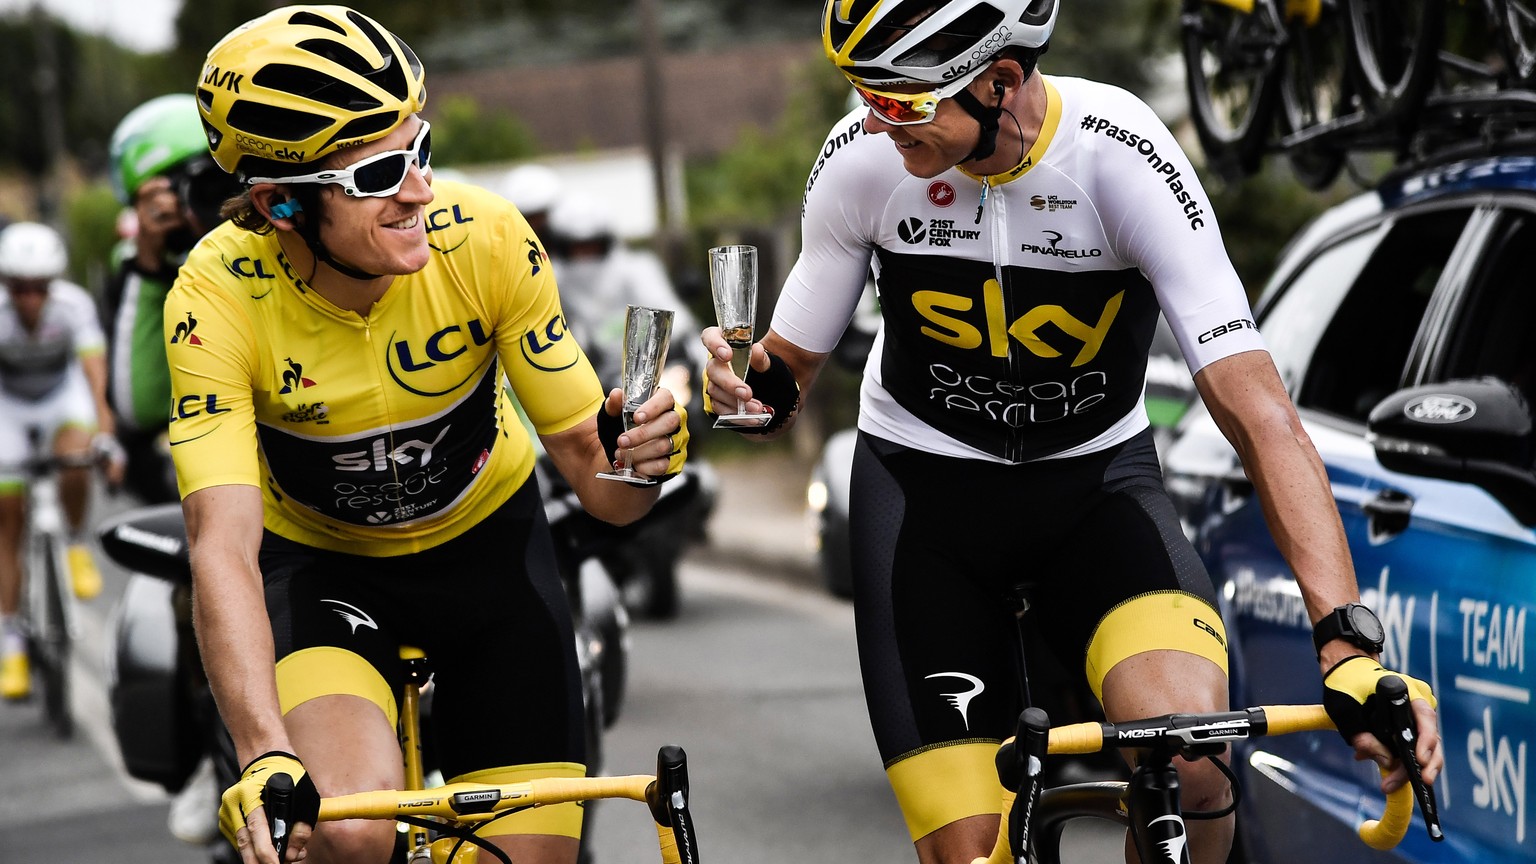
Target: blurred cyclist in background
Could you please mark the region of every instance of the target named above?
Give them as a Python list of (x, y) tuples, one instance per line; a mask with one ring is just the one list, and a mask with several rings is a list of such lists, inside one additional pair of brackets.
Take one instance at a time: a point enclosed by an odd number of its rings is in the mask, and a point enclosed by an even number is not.
[[(620, 366), (627, 304), (674, 310), (673, 334), (696, 333), (696, 321), (683, 300), (678, 296), (659, 258), (651, 251), (627, 247), (618, 236), (612, 207), (590, 194), (573, 192), (562, 194), (549, 210), (546, 240), (561, 286), (567, 325), (588, 350), (588, 355), (605, 386), (620, 386)], [(685, 406), (688, 402), (687, 389), (691, 375), (684, 343), (674, 341), (661, 381)]]
[(511, 169), (503, 180), (501, 193), (519, 209), (538, 237), (548, 246), (550, 212), (562, 194), (563, 185), (554, 170), (546, 166), (537, 164), (527, 164)]
[(212, 161), (197, 110), (195, 96), (177, 93), (158, 97), (135, 108), (120, 121), (111, 139), (109, 155), (112, 186), (119, 202), (130, 208), (130, 236), (115, 250), (112, 274), (102, 296), (103, 323), (109, 337), (108, 398), (116, 418), (118, 436), (128, 455), (126, 486), (147, 504), (178, 501), (168, 450), (158, 442), (168, 423), (171, 388), (162, 328), (164, 300), (180, 266), (197, 240), (221, 221), (217, 210), (224, 200), (239, 193), (238, 184)]
[[(21, 222), (0, 230), (0, 278), (6, 289), (0, 296), (0, 696), (9, 699), (25, 698), (31, 690), (24, 639), (16, 623), (22, 580), (20, 556), (26, 477), (17, 467), (33, 454), (31, 435), (57, 455), (82, 455), (95, 447), (105, 454), (116, 454), (108, 468), (109, 483), (122, 482), (122, 459), (113, 435), (113, 421), (105, 399), (104, 341), (93, 300), (83, 288), (61, 278), (68, 263), (64, 242), (55, 230), (39, 223)], [(71, 534), (68, 561), (74, 593), (83, 600), (100, 594), (101, 578), (83, 536), (88, 505), (90, 476), (84, 469), (65, 469), (60, 476), (60, 494)]]

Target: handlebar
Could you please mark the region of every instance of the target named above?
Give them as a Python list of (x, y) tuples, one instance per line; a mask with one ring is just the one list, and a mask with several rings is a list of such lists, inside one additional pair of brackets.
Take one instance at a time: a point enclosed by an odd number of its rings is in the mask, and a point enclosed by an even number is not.
[[(659, 750), (656, 776), (638, 775), (603, 777), (545, 778), (507, 784), (455, 783), (424, 790), (385, 790), (360, 792), (321, 799), (318, 822), (352, 819), (398, 819), (402, 817), (434, 817), (474, 827), (513, 809), (607, 798), (622, 798), (647, 803), (657, 827), (662, 864), (699, 864), (698, 846), (689, 808), (689, 785), (685, 755), (681, 748), (668, 745)], [(275, 820), (272, 793), (285, 780), (290, 791), (293, 782), (285, 775), (276, 775), (268, 780), (264, 798), (275, 845), (280, 857), (287, 843), (287, 816), (279, 811)], [(283, 846), (277, 846), (281, 829)]]
[[(1028, 709), (1020, 720), (1018, 736), (1003, 743), (997, 758), (1000, 779), (1007, 788), (1021, 790), (1008, 826), (1015, 851), (1024, 847), (1020, 835), (1030, 831), (1030, 813), (1040, 794), (1038, 758), (1029, 753), (1043, 736), (1046, 740), (1045, 754), (1092, 754), (1107, 748), (1161, 748), (1191, 757), (1220, 754), (1228, 742), (1263, 736), (1336, 729), (1322, 705), (1278, 705), (1200, 714), (1176, 714), (1117, 723), (1084, 722), (1051, 728), (1039, 709)], [(1424, 783), (1413, 750), (1418, 738), (1405, 685), (1400, 678), (1386, 675), (1378, 686), (1375, 733), (1407, 768), (1410, 782), (1387, 796), (1382, 818), (1363, 821), (1356, 829), (1363, 842), (1375, 850), (1393, 849), (1406, 836), (1416, 798), (1431, 840), (1443, 840), (1433, 786)], [(1026, 742), (1022, 749), (1014, 743), (1021, 738)]]

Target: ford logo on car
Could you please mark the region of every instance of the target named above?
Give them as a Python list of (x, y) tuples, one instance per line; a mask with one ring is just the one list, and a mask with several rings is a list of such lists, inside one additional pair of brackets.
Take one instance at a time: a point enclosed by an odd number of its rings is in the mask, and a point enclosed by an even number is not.
[(1420, 399), (1411, 401), (1405, 405), (1403, 410), (1408, 417), (1418, 422), (1433, 424), (1447, 424), (1465, 421), (1475, 415), (1477, 408), (1474, 402), (1456, 396), (1441, 394), (1431, 394)]

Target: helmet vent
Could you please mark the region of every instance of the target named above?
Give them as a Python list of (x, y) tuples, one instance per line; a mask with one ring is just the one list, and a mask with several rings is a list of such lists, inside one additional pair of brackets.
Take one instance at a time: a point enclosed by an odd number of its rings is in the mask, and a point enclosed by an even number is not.
[(231, 107), (227, 115), (227, 123), (232, 128), (268, 140), (300, 142), (318, 134), (332, 125), (334, 121), (325, 116), (283, 107), (273, 106), (247, 100), (239, 100)]
[[(395, 97), (404, 100), (409, 98), (409, 86), (406, 80), (405, 71), (393, 62), (394, 53), (389, 34), (379, 29), (373, 21), (349, 9), (348, 16), (363, 34), (368, 38), (375, 48), (387, 61), (379, 70), (366, 70), (359, 72)], [(419, 62), (413, 68), (419, 66)]]
[(903, 0), (881, 16), (881, 23), (876, 23), (860, 41), (860, 46), (851, 55), (854, 60), (868, 60), (877, 56), (893, 43), (907, 34), (915, 26), (935, 12), (938, 7), (944, 5), (933, 0)]
[(252, 83), (266, 88), (301, 96), (329, 105), (354, 111), (367, 111), (382, 107), (381, 101), (356, 87), (327, 74), (310, 68), (286, 64), (274, 63), (260, 69), (252, 79)]
[(1003, 14), (993, 6), (983, 3), (972, 8), (895, 61), (900, 65), (925, 66), (941, 66), (958, 60), (982, 36), (991, 32), (1003, 22)]
[(322, 150), (329, 147), (334, 142), (360, 138), (370, 138), (380, 133), (393, 129), (402, 119), (399, 111), (385, 111), (353, 119), (340, 129), (322, 146)]
[(293, 14), (288, 20), (289, 25), (305, 25), (321, 27), (332, 31), (344, 36), (347, 35), (345, 29), (340, 25), (333, 21), (309, 11), (303, 11)]
[(400, 53), (404, 56), (410, 67), (412, 72), (412, 78), (417, 79), (421, 79), (423, 69), (421, 61), (409, 46), (402, 40), (390, 33)]

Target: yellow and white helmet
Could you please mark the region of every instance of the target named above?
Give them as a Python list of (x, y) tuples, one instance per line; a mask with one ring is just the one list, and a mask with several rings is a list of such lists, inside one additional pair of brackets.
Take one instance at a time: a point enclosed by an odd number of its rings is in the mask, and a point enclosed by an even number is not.
[(1058, 0), (827, 0), (823, 16), (823, 47), (826, 55), (855, 85), (942, 84), (957, 80), (1007, 47), (1043, 48), (1051, 37), (1058, 10)]
[(426, 104), (423, 65), (407, 44), (371, 18), (347, 7), (330, 5), (285, 6), (243, 24), (220, 40), (208, 53), (196, 91), (198, 106), (213, 157), (223, 170), (242, 176), (284, 176), (302, 173), (296, 166), (316, 161), (336, 151), (383, 138)]

